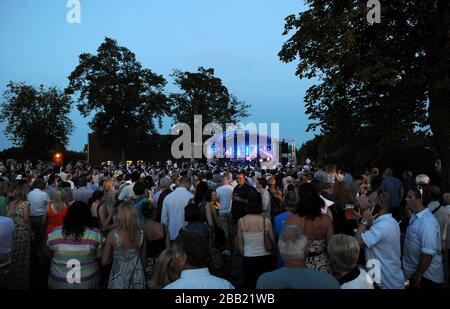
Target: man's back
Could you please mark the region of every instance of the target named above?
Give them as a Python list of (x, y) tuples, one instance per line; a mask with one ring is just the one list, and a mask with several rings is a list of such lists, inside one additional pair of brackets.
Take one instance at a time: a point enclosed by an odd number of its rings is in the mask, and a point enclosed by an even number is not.
[(34, 189), (28, 193), (28, 200), (30, 204), (30, 216), (42, 216), (44, 212), (48, 202), (50, 201), (50, 198), (47, 193), (39, 189)]
[(327, 273), (314, 270), (307, 268), (299, 268), (283, 267), (275, 271), (265, 273), (259, 277), (256, 287), (258, 289), (340, 289), (340, 285), (334, 277)]
[(392, 207), (396, 207), (400, 206), (401, 196), (401, 191), (403, 187), (401, 181), (396, 178), (392, 176), (390, 176), (385, 179), (382, 182), (380, 189), (385, 192), (389, 193)]
[(177, 237), (180, 228), (184, 227), (184, 208), (188, 203), (190, 199), (195, 196), (184, 187), (178, 187), (171, 193), (167, 195), (163, 202), (161, 222), (168, 227), (169, 231), (170, 239), (173, 240)]
[(202, 268), (198, 269), (191, 269), (183, 270), (179, 279), (172, 283), (166, 286), (165, 289), (234, 289), (234, 286), (226, 280), (219, 277), (214, 276), (210, 274), (208, 268)]
[(222, 207), (219, 211), (220, 212), (226, 212), (230, 210), (233, 192), (233, 187), (230, 185), (222, 185), (216, 189), (218, 200)]

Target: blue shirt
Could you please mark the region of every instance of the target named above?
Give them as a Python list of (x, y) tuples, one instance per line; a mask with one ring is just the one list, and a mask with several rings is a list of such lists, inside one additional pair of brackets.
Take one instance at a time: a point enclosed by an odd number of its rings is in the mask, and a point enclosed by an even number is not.
[(429, 209), (425, 208), (425, 209), (416, 214), (412, 215), (409, 226), (408, 226), (404, 243), (403, 268), (406, 278), (411, 278), (416, 271), (419, 265), (421, 254), (431, 255), (433, 257), (430, 265), (423, 275), (423, 277), (437, 283), (444, 283), (444, 272), (442, 260), (440, 228), (439, 223)]
[(390, 197), (391, 205), (391, 207), (398, 207), (400, 206), (401, 198), (401, 191), (403, 187), (402, 183), (396, 178), (392, 176), (388, 177), (382, 181), (380, 188), (381, 191), (389, 193)]
[[(287, 218), (291, 213), (290, 211), (286, 211), (274, 217), (274, 230), (275, 238), (278, 239), (284, 229), (285, 223), (287, 219)], [(277, 247), (277, 268), (284, 266), (284, 262), (282, 257)]]
[(142, 207), (147, 201), (148, 200), (144, 197), (139, 197), (141, 198), (137, 198), (134, 202), (135, 207), (142, 226), (145, 224), (145, 218), (142, 213)]
[(50, 202), (50, 199), (47, 193), (37, 188), (35, 188), (35, 189), (28, 193), (28, 201), (30, 204), (30, 216), (32, 217), (37, 216), (41, 216), (43, 215), (48, 203)]
[(366, 262), (373, 260), (378, 261), (380, 266), (380, 281), (378, 282), (382, 288), (389, 289), (404, 289), (404, 277), (401, 264), (400, 231), (399, 225), (391, 214), (384, 214), (375, 219), (369, 230), (361, 234), (362, 239), (367, 248), (365, 252)]

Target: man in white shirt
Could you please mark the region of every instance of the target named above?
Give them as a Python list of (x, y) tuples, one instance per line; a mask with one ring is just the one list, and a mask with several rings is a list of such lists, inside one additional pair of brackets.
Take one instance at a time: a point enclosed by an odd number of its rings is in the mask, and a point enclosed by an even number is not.
[(118, 200), (122, 201), (126, 199), (129, 199), (135, 196), (134, 193), (133, 189), (134, 185), (140, 178), (140, 174), (136, 171), (131, 174), (131, 183), (123, 187), (118, 197)]
[(404, 245), (403, 266), (405, 277), (410, 280), (410, 285), (414, 288), (440, 288), (444, 282), (444, 270), (442, 260), (440, 228), (439, 223), (428, 208), (424, 207), (422, 200), (422, 193), (417, 189), (410, 189), (406, 198), (406, 207), (412, 214), (409, 225), (407, 229)]
[(179, 186), (171, 193), (167, 195), (163, 202), (162, 210), (161, 223), (165, 225), (168, 229), (170, 240), (175, 240), (178, 235), (179, 231), (185, 224), (184, 209), (187, 205), (190, 199), (194, 198), (194, 195), (187, 190), (191, 187), (191, 179), (187, 176), (182, 176), (179, 181)]
[(360, 244), (366, 246), (365, 255), (367, 264), (372, 264), (377, 265), (379, 262), (380, 272), (380, 282), (376, 282), (381, 288), (388, 289), (404, 289), (404, 276), (401, 263), (400, 232), (399, 224), (392, 216), (390, 212), (390, 200), (388, 194), (384, 193), (381, 199), (381, 207), (378, 213), (373, 212), (379, 210), (375, 207), (366, 211), (355, 235)]
[(166, 289), (234, 289), (234, 287), (231, 283), (224, 279), (211, 275), (208, 270), (209, 252), (208, 243), (199, 236), (194, 233), (187, 231), (183, 231), (176, 240), (173, 247), (173, 266), (177, 271), (181, 271), (180, 278), (163, 288)]
[(229, 177), (229, 173), (225, 171), (222, 181), (222, 185), (216, 189), (218, 200), (221, 206), (219, 210), (219, 220), (218, 225), (224, 230), (227, 241), (227, 248), (230, 243), (230, 235), (231, 219), (230, 215), (231, 205), (233, 194), (233, 186), (230, 185)]

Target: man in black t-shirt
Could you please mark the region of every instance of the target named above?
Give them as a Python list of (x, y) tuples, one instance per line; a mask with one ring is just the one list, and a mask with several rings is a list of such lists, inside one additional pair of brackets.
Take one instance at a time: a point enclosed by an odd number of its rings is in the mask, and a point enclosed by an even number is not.
[(233, 193), (232, 207), (231, 211), (233, 223), (236, 224), (238, 220), (246, 215), (247, 213), (248, 196), (253, 190), (257, 190), (246, 182), (245, 172), (240, 172), (237, 176), (237, 181), (238, 185), (234, 188)]

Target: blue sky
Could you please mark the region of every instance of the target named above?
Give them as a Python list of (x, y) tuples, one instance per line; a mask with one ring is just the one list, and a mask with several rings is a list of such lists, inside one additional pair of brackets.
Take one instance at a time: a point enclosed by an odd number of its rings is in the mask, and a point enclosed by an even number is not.
[[(297, 146), (312, 138), (314, 134), (305, 132), (308, 122), (303, 102), (304, 93), (313, 82), (299, 79), (294, 75), (296, 63), (287, 64), (280, 62), (277, 54), (286, 38), (282, 36), (285, 16), (305, 10), (303, 0), (81, 0), (81, 24), (68, 24), (66, 18), (69, 9), (66, 5), (68, 0), (0, 0), (0, 93), (4, 91), (9, 80), (17, 82), (23, 81), (35, 85), (66, 87), (68, 83), (67, 77), (78, 63), (78, 55), (84, 52), (95, 53), (105, 36), (112, 37), (135, 53), (141, 64), (168, 79), (167, 92), (176, 91), (169, 75), (176, 69), (194, 71), (200, 66), (214, 68), (216, 75), (221, 78), (232, 94), (251, 104), (250, 115), (244, 122), (280, 122), (280, 137), (297, 138)], [(67, 148), (80, 151), (87, 142), (88, 119), (83, 118), (74, 107), (70, 116), (76, 125)], [(13, 145), (4, 136), (4, 122), (0, 127), (0, 150)], [(169, 133), (171, 120), (166, 118), (161, 134)]]

